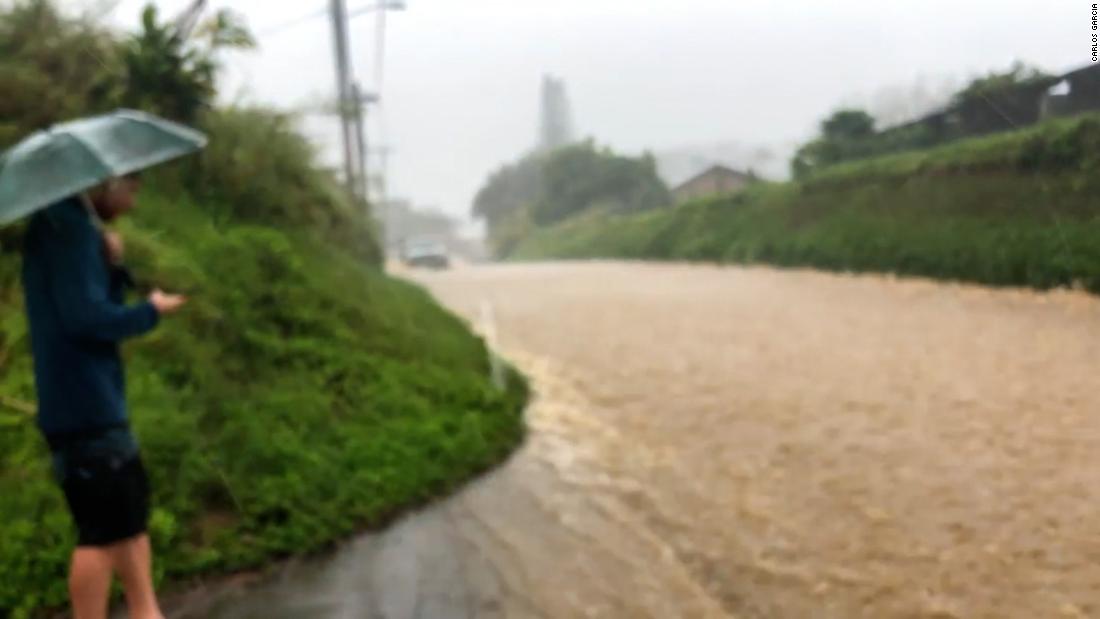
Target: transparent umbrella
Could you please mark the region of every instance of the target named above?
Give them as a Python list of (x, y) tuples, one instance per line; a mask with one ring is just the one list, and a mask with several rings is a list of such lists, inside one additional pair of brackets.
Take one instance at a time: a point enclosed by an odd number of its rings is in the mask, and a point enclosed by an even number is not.
[(110, 114), (64, 123), (33, 134), (6, 152), (0, 159), (0, 225), (10, 223), (64, 198), (77, 194), (112, 178), (123, 176), (196, 152), (206, 146), (207, 140), (203, 133), (140, 111), (120, 110)]

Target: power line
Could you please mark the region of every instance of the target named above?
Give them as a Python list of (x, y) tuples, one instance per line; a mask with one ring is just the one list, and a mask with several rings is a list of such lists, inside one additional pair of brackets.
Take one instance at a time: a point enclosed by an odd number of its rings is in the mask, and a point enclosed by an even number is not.
[[(256, 35), (258, 37), (264, 37), (273, 36), (308, 22), (312, 20), (325, 17), (329, 15), (329, 7), (324, 7), (316, 10), (310, 13), (301, 15), (297, 18), (259, 30)], [(368, 5), (357, 8), (348, 10), (347, 16), (349, 19), (376, 10), (376, 5)]]
[[(349, 11), (346, 7), (345, 0), (331, 0), (330, 6), (313, 11), (296, 18), (258, 31), (257, 38), (270, 37), (314, 20), (328, 16), (333, 20), (333, 35), (335, 43), (335, 61), (337, 73), (337, 114), (340, 119), (343, 139), (345, 180), (351, 193), (367, 199), (370, 192), (369, 159), (372, 152), (366, 140), (364, 107), (369, 103), (377, 103), (384, 69), (386, 14), (387, 10), (405, 10), (405, 0), (377, 0)], [(372, 12), (377, 12), (375, 68), (374, 69), (375, 89), (374, 93), (364, 93), (352, 77), (351, 58), (351, 43), (348, 33), (348, 22), (350, 18)]]
[(261, 37), (272, 36), (315, 19), (326, 17), (330, 10), (326, 7), (317, 10), (294, 19), (258, 31), (256, 36)]

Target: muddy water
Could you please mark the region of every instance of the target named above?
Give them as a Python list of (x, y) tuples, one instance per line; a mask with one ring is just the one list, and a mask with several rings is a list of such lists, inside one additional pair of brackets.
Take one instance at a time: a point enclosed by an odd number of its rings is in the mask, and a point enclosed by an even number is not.
[(1100, 617), (1100, 301), (1078, 293), (1041, 294), (878, 278), (753, 269), (597, 264), (461, 268), (448, 273), (413, 275), (454, 310), (478, 324), (485, 302), (491, 303), (502, 350), (532, 377), (539, 396), (530, 413), (532, 440), (510, 464), (446, 503), (411, 517), (384, 534), (362, 538), (328, 559), (289, 567), (274, 579), (184, 617), (747, 617)]

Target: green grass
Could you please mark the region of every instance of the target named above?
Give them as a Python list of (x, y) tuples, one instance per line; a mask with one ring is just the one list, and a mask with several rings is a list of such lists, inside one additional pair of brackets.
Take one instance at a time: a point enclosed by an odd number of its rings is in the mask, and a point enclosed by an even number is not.
[(1100, 113), (1052, 120), (1021, 130), (954, 142), (939, 147), (838, 164), (825, 169), (808, 180), (806, 184), (811, 187), (834, 186), (871, 181), (903, 180), (917, 176), (940, 176), (958, 174), (1024, 174), (1037, 172), (1082, 171), (1095, 168), (1100, 162)]
[[(161, 582), (258, 566), (275, 558), (318, 550), (350, 534), (383, 523), (400, 511), (446, 493), (505, 458), (522, 441), (526, 384), (511, 371), (505, 393), (491, 387), (486, 346), (458, 319), (436, 305), (422, 289), (389, 278), (307, 228), (293, 231), (216, 220), (186, 200), (152, 193), (123, 231), (138, 279), (193, 295), (184, 315), (167, 320), (154, 335), (126, 345), (131, 415), (155, 491), (152, 532)], [(50, 479), (47, 453), (29, 415), (0, 407), (0, 616), (26, 617), (64, 603), (66, 560), (74, 540), (61, 494)], [(10, 251), (0, 257), (0, 396), (32, 402), (31, 361), (18, 281), (18, 257)]]
[(1047, 123), (1027, 130), (956, 143), (936, 149), (838, 165), (803, 182), (761, 185), (735, 197), (719, 198), (636, 216), (588, 215), (537, 232), (519, 245), (512, 259), (579, 258), (615, 258), (706, 261), (892, 273), (1002, 285), (1047, 288), (1078, 285), (1100, 294), (1100, 177), (1095, 172), (1100, 162), (1100, 119), (1096, 115)]

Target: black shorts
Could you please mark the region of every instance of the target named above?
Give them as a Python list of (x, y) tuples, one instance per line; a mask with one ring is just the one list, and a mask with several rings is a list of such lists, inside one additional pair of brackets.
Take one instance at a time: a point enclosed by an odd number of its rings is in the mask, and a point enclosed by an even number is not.
[(106, 546), (138, 536), (146, 531), (149, 514), (149, 488), (146, 474), (140, 455), (131, 450), (85, 453), (78, 449), (67, 449), (62, 458), (55, 451), (55, 466), (59, 467), (59, 480), (78, 533), (78, 546)]

